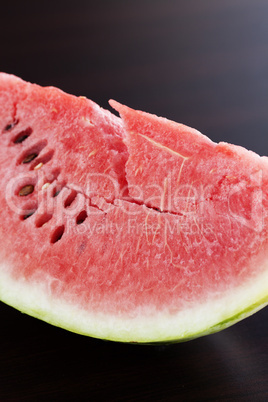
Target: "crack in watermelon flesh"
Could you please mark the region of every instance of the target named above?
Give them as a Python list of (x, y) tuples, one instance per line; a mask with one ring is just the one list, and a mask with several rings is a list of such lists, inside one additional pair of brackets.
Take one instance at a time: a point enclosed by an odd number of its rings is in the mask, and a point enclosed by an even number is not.
[(216, 144), (194, 129), (147, 113), (133, 110), (114, 101), (109, 102), (120, 114), (120, 119), (84, 97), (74, 97), (52, 87), (42, 88), (6, 74), (0, 74), (0, 172), (1, 191), (0, 199), (1, 215), (0, 238), (0, 297), (2, 301), (22, 311), (69, 330), (96, 337), (127, 342), (166, 342), (186, 340), (220, 330), (264, 307), (268, 303), (267, 210), (268, 159), (237, 146), (224, 143)]

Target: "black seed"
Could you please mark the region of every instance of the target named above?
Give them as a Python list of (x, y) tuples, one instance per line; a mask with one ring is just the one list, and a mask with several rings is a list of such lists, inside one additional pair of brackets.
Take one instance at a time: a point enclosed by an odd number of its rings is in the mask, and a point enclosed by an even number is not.
[(10, 131), (13, 127), (14, 129), (14, 126), (18, 124), (18, 120), (17, 119), (15, 120), (11, 123), (6, 126), (4, 130), (5, 131)]
[(61, 190), (57, 190), (53, 195), (53, 197), (57, 197)]
[(8, 131), (12, 128), (12, 124), (8, 124), (5, 128), (4, 131)]
[(24, 164), (30, 163), (31, 161), (35, 159), (38, 155), (39, 154), (34, 153), (29, 155), (21, 162)]
[(33, 128), (29, 127), (28, 128), (22, 131), (17, 135), (13, 141), (16, 144), (22, 143), (25, 140), (31, 135), (33, 130), (31, 129)]
[(32, 185), (27, 185), (23, 187), (22, 187), (19, 192), (19, 196), (26, 196), (30, 194), (34, 191), (34, 186)]
[(19, 136), (14, 142), (16, 144), (22, 143), (24, 140), (28, 138), (28, 135), (21, 135), (23, 136)]
[(25, 220), (34, 214), (35, 211), (33, 211), (23, 216), (23, 220)]

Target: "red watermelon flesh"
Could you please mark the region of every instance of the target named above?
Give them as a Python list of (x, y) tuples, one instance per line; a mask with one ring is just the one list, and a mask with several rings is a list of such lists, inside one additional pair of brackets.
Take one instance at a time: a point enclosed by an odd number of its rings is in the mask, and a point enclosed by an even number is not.
[(85, 98), (77, 98), (54, 88), (42, 88), (5, 74), (0, 74), (0, 131), (1, 135), (0, 164), (2, 192), (0, 196), (1, 216), (0, 237), (1, 241), (0, 296), (3, 301), (27, 313), (72, 331), (107, 339), (131, 342), (153, 342), (182, 340), (217, 331), (263, 307), (268, 301), (267, 228), (267, 192), (268, 170), (267, 158), (259, 156), (240, 147), (223, 143), (215, 144), (197, 131), (180, 124), (142, 112), (135, 111), (111, 100), (112, 105), (120, 112), (120, 119)]

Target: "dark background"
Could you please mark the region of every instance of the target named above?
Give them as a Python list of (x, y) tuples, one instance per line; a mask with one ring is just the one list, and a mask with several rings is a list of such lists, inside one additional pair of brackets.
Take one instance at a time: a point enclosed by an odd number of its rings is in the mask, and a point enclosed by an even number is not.
[[(24, 79), (42, 85), (53, 85), (73, 94), (87, 96), (104, 107), (108, 107), (108, 99), (113, 98), (132, 107), (161, 115), (197, 128), (215, 141), (227, 141), (244, 146), (263, 155), (268, 154), (268, 0), (227, 0), (223, 1), (203, 0), (172, 1), (168, 0), (102, 1), (77, 0), (73, 1), (12, 1), (0, 6), (0, 70), (18, 75)], [(268, 401), (268, 312), (267, 308), (248, 319), (220, 333), (186, 343), (166, 347), (125, 345), (82, 337), (48, 325), (0, 304), (0, 401), (100, 400), (117, 401)]]

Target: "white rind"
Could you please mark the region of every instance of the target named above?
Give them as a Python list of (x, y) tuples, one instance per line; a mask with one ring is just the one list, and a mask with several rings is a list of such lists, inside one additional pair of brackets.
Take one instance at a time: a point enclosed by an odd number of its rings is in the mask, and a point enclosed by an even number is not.
[(11, 269), (4, 263), (0, 264), (0, 299), (5, 303), (23, 312), (57, 326), (81, 334), (104, 339), (125, 342), (134, 342), (145, 343), (182, 341), (219, 331), (252, 314), (268, 304), (268, 260), (264, 269), (259, 276), (245, 284), (236, 288), (231, 289), (219, 298), (210, 300), (193, 308), (189, 308), (174, 314), (164, 311), (153, 312), (152, 310), (142, 311), (133, 318), (102, 313), (95, 313), (83, 310), (65, 301), (54, 298), (46, 290), (45, 286), (40, 283), (28, 283), (24, 280), (15, 280), (10, 276)]

